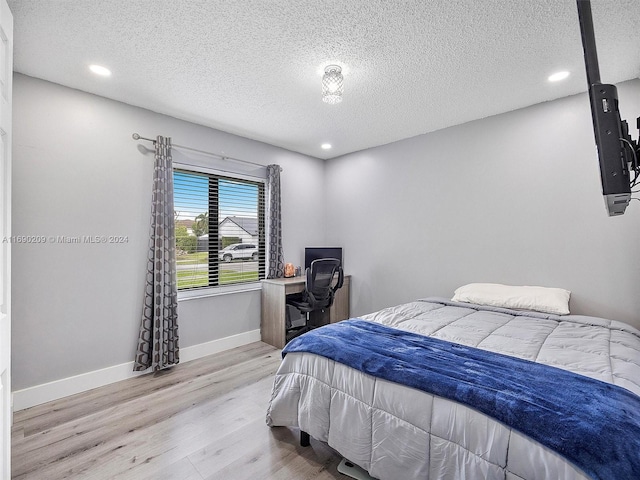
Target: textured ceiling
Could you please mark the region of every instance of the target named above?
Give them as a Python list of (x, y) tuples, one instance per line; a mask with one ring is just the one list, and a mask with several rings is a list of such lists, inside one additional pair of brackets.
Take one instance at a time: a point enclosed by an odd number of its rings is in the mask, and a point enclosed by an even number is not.
[[(15, 19), (15, 71), (320, 158), (332, 157), (585, 91), (586, 79), (575, 0), (268, 0), (8, 0)], [(640, 0), (592, 0), (592, 6), (602, 82), (615, 83), (637, 77), (640, 72)], [(321, 77), (324, 66), (335, 63), (343, 67), (345, 89), (343, 102), (332, 106), (321, 102)], [(95, 77), (86, 69), (89, 63), (105, 65), (114, 73), (109, 79)], [(569, 79), (559, 83), (546, 82), (547, 76), (559, 70), (570, 70)], [(334, 144), (330, 152), (319, 149), (322, 142)]]

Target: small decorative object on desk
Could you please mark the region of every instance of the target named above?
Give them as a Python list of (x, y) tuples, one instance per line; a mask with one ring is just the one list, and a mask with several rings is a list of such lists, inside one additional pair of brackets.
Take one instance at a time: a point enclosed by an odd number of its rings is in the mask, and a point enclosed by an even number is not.
[(301, 276), (301, 267), (299, 266), (298, 265), (295, 269), (295, 275), (296, 277)]
[(294, 275), (294, 265), (291, 263), (286, 263), (284, 269), (284, 277), (293, 277)]

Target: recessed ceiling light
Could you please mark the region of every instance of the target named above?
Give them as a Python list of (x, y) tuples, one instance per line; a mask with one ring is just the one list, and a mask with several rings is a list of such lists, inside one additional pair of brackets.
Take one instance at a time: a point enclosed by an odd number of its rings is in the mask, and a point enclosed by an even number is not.
[(332, 145), (328, 143), (323, 143), (321, 146), (322, 149), (327, 150), (332, 148)]
[(560, 81), (565, 79), (571, 74), (567, 71), (561, 71), (551, 75), (548, 77), (548, 81), (553, 82), (554, 82)]
[(101, 76), (109, 76), (111, 75), (111, 71), (105, 67), (98, 65), (93, 64), (89, 66), (89, 69), (94, 73)]

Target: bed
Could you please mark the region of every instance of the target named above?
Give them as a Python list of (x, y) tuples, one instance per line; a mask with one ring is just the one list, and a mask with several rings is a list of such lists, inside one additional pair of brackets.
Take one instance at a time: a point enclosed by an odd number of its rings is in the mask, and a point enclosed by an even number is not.
[[(574, 440), (569, 438), (571, 418), (554, 432), (552, 418), (541, 438), (535, 415), (527, 428), (510, 420), (510, 407), (501, 404), (495, 417), (470, 401), (458, 401), (445, 392), (430, 393), (412, 384), (403, 384), (366, 371), (367, 361), (358, 361), (353, 367), (331, 353), (338, 351), (349, 357), (349, 348), (338, 342), (339, 347), (322, 347), (315, 353), (303, 346), (287, 350), (276, 376), (267, 415), (267, 425), (294, 427), (327, 444), (378, 479), (503, 479), (512, 480), (614, 478), (640, 478), (640, 331), (622, 322), (588, 316), (562, 315), (476, 304), (432, 297), (388, 308), (345, 323), (344, 328), (362, 328), (428, 339), (459, 349), (461, 345), (474, 354), (504, 357), (535, 373), (532, 378), (562, 383), (561, 393), (566, 393), (564, 374), (585, 384), (579, 398), (568, 396), (577, 413), (588, 419), (592, 412), (611, 391), (622, 398), (623, 404), (610, 406), (612, 416), (596, 427), (586, 424)], [(585, 446), (603, 456), (580, 464)], [(578, 454), (565, 451), (572, 442), (577, 442)], [(549, 411), (556, 415), (555, 408), (545, 405), (540, 419)], [(315, 330), (322, 339), (324, 328), (338, 328), (337, 324)], [(436, 368), (449, 368), (448, 363), (440, 361)], [(547, 375), (547, 371), (560, 375), (559, 380)], [(384, 346), (389, 352), (403, 349)], [(603, 391), (601, 398), (589, 392)], [(398, 367), (385, 367), (377, 370), (388, 371)], [(415, 358), (424, 358), (423, 353), (415, 353)], [(546, 441), (553, 434), (559, 435), (554, 440)], [(455, 395), (462, 389), (453, 387)]]

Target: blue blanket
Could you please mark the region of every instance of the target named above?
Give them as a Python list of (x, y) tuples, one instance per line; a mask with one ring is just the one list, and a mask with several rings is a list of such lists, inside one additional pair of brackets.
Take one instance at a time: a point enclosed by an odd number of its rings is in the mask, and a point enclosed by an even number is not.
[(418, 389), (470, 406), (525, 434), (562, 455), (594, 479), (640, 480), (640, 397), (623, 388), (553, 367), (394, 329), (378, 324), (356, 319), (325, 326), (293, 339), (283, 350), (283, 357), (290, 352), (309, 352), (329, 358), (371, 375)]

